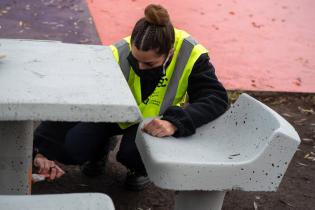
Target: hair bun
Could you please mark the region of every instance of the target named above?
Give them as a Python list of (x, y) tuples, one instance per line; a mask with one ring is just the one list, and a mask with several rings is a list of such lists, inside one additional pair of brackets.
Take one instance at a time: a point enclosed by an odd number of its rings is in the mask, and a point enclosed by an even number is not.
[(146, 7), (144, 12), (146, 21), (152, 24), (161, 26), (165, 26), (169, 24), (170, 22), (170, 18), (168, 13), (166, 9), (160, 5), (151, 4)]

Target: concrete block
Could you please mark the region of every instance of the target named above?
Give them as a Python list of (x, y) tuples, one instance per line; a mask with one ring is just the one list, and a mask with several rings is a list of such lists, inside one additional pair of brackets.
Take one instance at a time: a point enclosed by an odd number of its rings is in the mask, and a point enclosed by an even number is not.
[(8, 195), (15, 194), (29, 194), (30, 192), (31, 181), (30, 177), (32, 164), (33, 130), (33, 125), (31, 121), (24, 121), (14, 122), (10, 121), (2, 122), (0, 120), (0, 194), (4, 194)]

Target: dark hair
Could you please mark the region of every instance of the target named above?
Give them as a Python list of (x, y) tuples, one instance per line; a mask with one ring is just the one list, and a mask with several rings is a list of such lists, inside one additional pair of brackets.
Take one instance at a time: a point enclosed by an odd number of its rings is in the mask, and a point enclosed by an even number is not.
[(140, 50), (146, 51), (154, 49), (159, 55), (168, 54), (173, 47), (175, 39), (175, 35), (174, 28), (170, 20), (169, 14), (166, 9), (159, 5), (150, 4), (146, 7), (144, 12), (145, 16), (136, 23), (131, 36), (131, 44), (133, 44)]

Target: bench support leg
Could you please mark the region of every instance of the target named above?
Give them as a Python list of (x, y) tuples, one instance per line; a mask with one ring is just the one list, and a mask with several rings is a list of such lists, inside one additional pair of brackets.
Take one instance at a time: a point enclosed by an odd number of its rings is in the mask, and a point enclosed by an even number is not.
[(220, 210), (222, 207), (223, 202), (226, 191), (179, 191), (175, 198), (175, 210)]
[(0, 194), (8, 194), (6, 195), (15, 194), (30, 194), (31, 188), (31, 174), (32, 158), (33, 136), (33, 121), (0, 121)]

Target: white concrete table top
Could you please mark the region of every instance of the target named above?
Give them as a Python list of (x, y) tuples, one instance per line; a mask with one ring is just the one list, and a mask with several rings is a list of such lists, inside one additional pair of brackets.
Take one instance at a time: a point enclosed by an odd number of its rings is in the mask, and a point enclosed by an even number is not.
[(31, 175), (33, 135), (33, 121), (72, 121), (95, 122), (141, 122), (141, 115), (135, 100), (121, 71), (119, 66), (115, 60), (109, 47), (92, 45), (67, 44), (55, 41), (47, 41), (0, 39), (0, 194), (30, 194), (31, 179), (27, 178)]
[(90, 45), (69, 44), (53, 41), (15, 40), (13, 39), (0, 39), (0, 54), (6, 56), (0, 59), (0, 121), (38, 120), (69, 121), (87, 121), (98, 122), (102, 121), (111, 122), (133, 122), (141, 120), (140, 113), (136, 103), (119, 67), (114, 58), (109, 47), (104, 46)]

